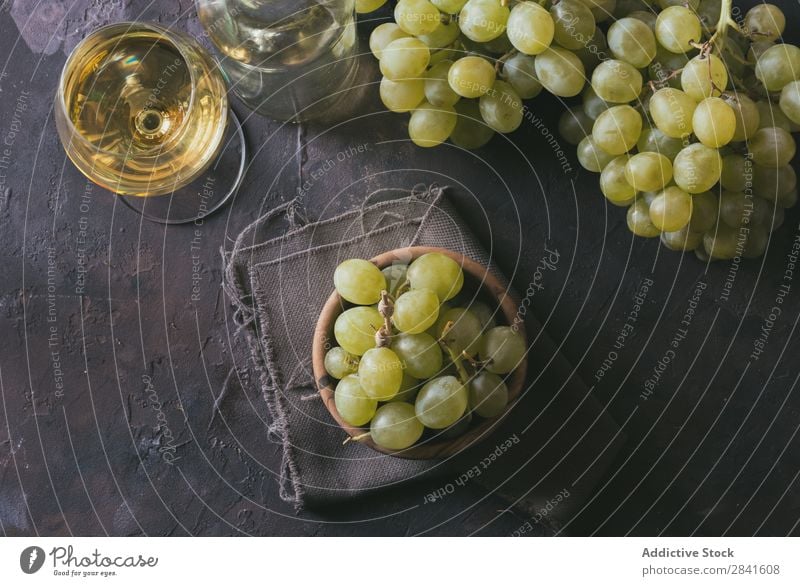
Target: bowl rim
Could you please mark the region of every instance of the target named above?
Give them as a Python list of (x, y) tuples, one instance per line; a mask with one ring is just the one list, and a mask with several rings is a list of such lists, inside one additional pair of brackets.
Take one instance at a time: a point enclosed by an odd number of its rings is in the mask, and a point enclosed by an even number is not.
[[(390, 450), (380, 447), (368, 436), (357, 441), (381, 453), (406, 459), (441, 459), (452, 456), (486, 439), (514, 407), (518, 400), (525, 382), (528, 358), (526, 353), (525, 357), (515, 370), (504, 377), (509, 393), (509, 402), (502, 413), (490, 419), (483, 419), (459, 437), (429, 440), (424, 443), (417, 443), (403, 450)], [(520, 303), (514, 294), (490, 269), (465, 255), (448, 249), (425, 246), (413, 246), (388, 250), (369, 260), (382, 269), (399, 258), (414, 260), (424, 254), (435, 252), (444, 254), (459, 263), (466, 276), (478, 284), (478, 290), (497, 300), (499, 308), (506, 325), (519, 324), (518, 332), (523, 336), (527, 350), (527, 334), (524, 321), (518, 318)], [(312, 344), (312, 368), (316, 385), (325, 406), (338, 425), (352, 438), (365, 434), (364, 428), (352, 426), (344, 421), (339, 414), (334, 401), (335, 379), (328, 374), (324, 366), (324, 354), (334, 345), (333, 326), (335, 320), (344, 310), (344, 301), (334, 289), (323, 306), (316, 324)]]

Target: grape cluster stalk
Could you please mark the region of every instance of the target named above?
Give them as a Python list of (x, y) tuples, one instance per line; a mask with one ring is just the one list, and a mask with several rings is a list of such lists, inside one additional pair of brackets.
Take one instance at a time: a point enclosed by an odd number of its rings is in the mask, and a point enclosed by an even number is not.
[[(783, 223), (785, 211), (797, 202), (797, 177), (791, 163), (797, 149), (792, 134), (800, 130), (800, 48), (781, 41), (787, 19), (779, 7), (766, 3), (756, 5), (737, 21), (731, 0), (397, 0), (393, 20), (376, 27), (370, 37), (370, 49), (381, 65), (380, 98), (389, 111), (409, 114), (408, 137), (419, 147), (434, 147), (448, 140), (461, 149), (479, 149), (497, 133), (511, 133), (523, 123), (526, 101), (546, 91), (570, 102), (559, 121), (559, 134), (576, 147), (578, 160), (584, 169), (599, 174), (599, 189), (610, 203), (627, 209), (627, 227), (636, 236), (659, 239), (668, 249), (694, 252), (702, 261), (762, 256), (773, 232)], [(387, 0), (359, 0), (356, 10), (367, 13), (381, 7)]]

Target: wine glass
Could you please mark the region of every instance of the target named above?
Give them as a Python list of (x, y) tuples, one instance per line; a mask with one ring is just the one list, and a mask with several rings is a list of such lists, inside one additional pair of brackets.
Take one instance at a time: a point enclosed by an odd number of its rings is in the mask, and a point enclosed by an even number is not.
[(236, 191), (243, 175), (246, 152), (241, 126), (229, 106), (226, 82), (215, 61), (204, 48), (188, 36), (152, 23), (124, 22), (102, 27), (92, 32), (74, 49), (63, 68), (56, 97), (55, 114), (58, 132), (67, 154), (80, 171), (93, 182), (118, 194), (127, 205), (150, 220), (171, 224), (198, 221), (227, 202)]

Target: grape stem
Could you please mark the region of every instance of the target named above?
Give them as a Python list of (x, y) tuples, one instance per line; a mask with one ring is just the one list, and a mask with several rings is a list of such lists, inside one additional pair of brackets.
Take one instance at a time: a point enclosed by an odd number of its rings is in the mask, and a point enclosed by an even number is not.
[(348, 436), (342, 443), (342, 445), (345, 445), (351, 441), (355, 441), (357, 442), (362, 440), (372, 435), (369, 431), (365, 433), (354, 436)]
[(501, 74), (501, 70), (504, 66), (506, 61), (510, 58), (518, 53), (517, 49), (512, 49), (497, 59), (495, 65), (495, 70), (497, 74)]
[(717, 52), (721, 55), (726, 37), (728, 26), (740, 32), (739, 26), (732, 18), (733, 0), (722, 0), (721, 3), (719, 18), (714, 32), (706, 44), (709, 47), (713, 45)]
[(378, 310), (384, 321), (384, 325), (375, 333), (376, 348), (387, 347), (391, 346), (392, 328), (391, 318), (394, 311), (394, 301), (386, 290), (381, 290), (381, 298), (378, 304)]
[(457, 371), (459, 380), (465, 385), (469, 383), (471, 377), (464, 366), (462, 355), (458, 354), (446, 343), (444, 339), (447, 334), (454, 325), (454, 321), (449, 321), (443, 326), (442, 333), (438, 341), (440, 345), (453, 363)]

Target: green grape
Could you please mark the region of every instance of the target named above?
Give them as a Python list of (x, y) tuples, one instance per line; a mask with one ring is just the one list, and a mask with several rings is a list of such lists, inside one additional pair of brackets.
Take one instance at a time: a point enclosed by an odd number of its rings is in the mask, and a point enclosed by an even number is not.
[(497, 375), (489, 372), (481, 372), (470, 381), (469, 388), (469, 408), (473, 410), (479, 416), (485, 418), (491, 418), (500, 415), (505, 409), (508, 403), (508, 390), (506, 385), (502, 379)]
[(780, 128), (790, 133), (798, 130), (798, 128), (784, 113), (777, 105), (769, 101), (763, 100), (755, 103), (759, 114), (759, 120), (758, 129), (775, 127)]
[(421, 41), (412, 37), (403, 37), (393, 41), (383, 48), (380, 63), (380, 70), (383, 75), (392, 80), (411, 78), (422, 78), (430, 59), (430, 49)]
[(642, 10), (651, 11), (652, 9), (650, 0), (617, 0), (616, 5), (613, 11), (613, 16), (617, 18), (621, 18), (626, 16), (630, 13), (637, 10)]
[(508, 133), (517, 129), (521, 124), (524, 112), (521, 99), (510, 84), (497, 80), (491, 90), (480, 98), (479, 107), (481, 115), (486, 124), (494, 130), (501, 133)]
[(628, 209), (629, 207), (635, 203), (637, 196), (638, 195), (634, 195), (634, 196), (624, 200), (616, 201), (607, 199), (608, 203), (609, 203), (617, 207)]
[(421, 387), (420, 381), (409, 374), (404, 369), (403, 377), (399, 391), (390, 401), (393, 402), (402, 402), (413, 403)]
[(358, 367), (359, 359), (346, 351), (340, 347), (332, 347), (326, 354), (324, 358), (324, 364), (326, 372), (337, 379), (344, 379), (347, 375), (356, 374)]
[(746, 33), (756, 39), (773, 41), (779, 38), (782, 34), (785, 28), (786, 20), (784, 15), (780, 8), (772, 4), (759, 4), (749, 10), (744, 17), (744, 29)]
[(502, 74), (503, 80), (509, 83), (522, 99), (529, 99), (537, 96), (542, 91), (542, 86), (536, 76), (535, 69), (535, 58), (531, 56), (521, 53), (517, 53), (507, 59), (503, 65)]
[(495, 69), (490, 62), (482, 57), (472, 55), (458, 59), (450, 68), (448, 75), (448, 82), (453, 91), (462, 97), (471, 98), (476, 98), (485, 94), (492, 88), (495, 81)]
[(648, 72), (650, 79), (660, 84), (665, 84), (670, 87), (681, 89), (680, 77), (680, 73), (683, 68), (688, 62), (690, 57), (685, 53), (673, 53), (658, 44), (655, 58), (648, 67)]
[(748, 145), (754, 161), (757, 164), (766, 167), (776, 168), (788, 164), (794, 156), (796, 151), (796, 144), (791, 134), (782, 128), (760, 128), (753, 136)]
[(668, 50), (674, 53), (684, 53), (692, 49), (692, 42), (699, 42), (701, 38), (701, 24), (699, 18), (691, 9), (684, 6), (669, 6), (660, 12), (656, 21), (655, 35), (658, 42)]
[(692, 119), (697, 103), (683, 91), (668, 87), (660, 89), (653, 94), (649, 103), (649, 109), (650, 115), (657, 128), (666, 135), (673, 138), (682, 138), (692, 134)]
[(396, 298), (398, 288), (406, 282), (406, 277), (408, 265), (401, 263), (394, 263), (386, 267), (381, 271), (385, 277), (389, 294)]
[(640, 153), (645, 152), (655, 152), (663, 155), (672, 160), (683, 147), (683, 141), (679, 138), (669, 137), (656, 127), (647, 127), (643, 129), (637, 144), (637, 148)]
[(554, 39), (562, 48), (576, 50), (584, 47), (594, 34), (595, 26), (595, 19), (589, 8), (577, 0), (562, 0), (550, 8), (550, 14), (554, 23)]
[(650, 10), (634, 10), (627, 15), (627, 17), (636, 19), (646, 24), (650, 28), (651, 32), (655, 32), (656, 21), (657, 15)]
[[(777, 230), (783, 223), (785, 216), (784, 208), (780, 205), (774, 209), (774, 216), (769, 217), (766, 223), (767, 228), (771, 231)], [(758, 199), (755, 201), (764, 201)]]
[(762, 82), (768, 91), (775, 92), (782, 90), (784, 86), (797, 79), (800, 75), (800, 48), (787, 44), (776, 44), (765, 51), (758, 59), (755, 70), (756, 78)]
[(673, 162), (673, 176), (675, 184), (683, 190), (689, 193), (698, 193), (710, 190), (720, 179), (722, 166), (722, 158), (717, 150), (698, 143), (693, 143), (681, 150)]
[(434, 106), (452, 106), (461, 98), (450, 86), (448, 82), (448, 73), (453, 62), (446, 60), (438, 63), (429, 69), (425, 75), (424, 86), (423, 90), (425, 99)]
[(502, 35), (505, 31), (510, 11), (500, 0), (468, 0), (459, 14), (459, 25), (462, 32), (467, 38), (479, 43), (485, 43)]
[(721, 6), (721, 0), (700, 0), (695, 11), (700, 19), (703, 26), (703, 32), (709, 35), (714, 33), (720, 16)]
[(653, 152), (644, 152), (633, 155), (626, 163), (625, 177), (629, 184), (639, 191), (657, 191), (662, 189), (672, 180), (672, 163), (666, 156)]
[(414, 334), (400, 334), (393, 338), (391, 348), (401, 360), (407, 372), (412, 376), (418, 379), (426, 379), (432, 377), (440, 371), (443, 361), (442, 352), (436, 340), (425, 332)]
[(362, 387), (358, 376), (351, 374), (343, 378), (337, 385), (334, 394), (334, 403), (339, 414), (346, 423), (353, 426), (362, 426), (369, 422), (376, 413), (377, 405), (377, 400), (369, 396)]
[[(697, 259), (704, 263), (709, 263), (713, 260), (718, 260), (716, 259), (711, 259), (706, 252), (704, 247), (699, 247), (693, 251)], [(705, 239), (705, 234), (704, 237)]]
[(641, 75), (637, 69), (628, 63), (614, 59), (609, 59), (598, 65), (592, 73), (591, 84), (598, 97), (607, 102), (620, 103), (632, 102), (641, 94), (643, 81)]
[(718, 96), (725, 91), (728, 81), (728, 76), (725, 65), (720, 58), (713, 54), (709, 54), (705, 56), (697, 56), (691, 59), (684, 67), (680, 77), (682, 89), (693, 99), (698, 102), (707, 97)]
[(615, 58), (628, 63), (634, 67), (640, 69), (648, 66), (656, 55), (656, 42), (654, 34), (648, 25), (639, 19), (629, 17), (620, 19), (610, 26), (607, 37), (608, 46)]
[(612, 107), (600, 114), (592, 126), (592, 136), (596, 145), (608, 153), (615, 155), (620, 155), (632, 149), (636, 144), (640, 136), (642, 128), (642, 117), (633, 107), (626, 105)]
[(399, 391), (402, 380), (403, 364), (395, 352), (386, 347), (368, 349), (359, 361), (358, 376), (361, 386), (368, 396), (379, 401), (387, 401), (393, 398)]
[[(790, 165), (785, 165), (775, 168), (765, 167), (758, 165), (752, 165), (752, 183), (757, 195), (769, 201), (780, 203), (782, 195), (792, 192), (797, 186), (797, 179), (795, 169)], [(744, 188), (738, 190), (744, 191)]]
[[(463, 308), (453, 308), (441, 314), (437, 322), (437, 336), (446, 344), (449, 349), (458, 354), (464, 351), (473, 356), (477, 354), (483, 328), (480, 320), (470, 310)], [(445, 329), (449, 322), (451, 326), (446, 332)]]
[(369, 349), (375, 346), (375, 334), (384, 324), (384, 319), (374, 307), (368, 306), (360, 306), (348, 309), (339, 315), (334, 324), (334, 333), (337, 343), (346, 351), (357, 356), (361, 356)]
[(713, 192), (703, 192), (692, 196), (692, 213), (688, 228), (692, 232), (700, 233), (701, 234), (710, 230), (716, 225), (719, 211), (719, 199)]
[(443, 439), (451, 439), (459, 437), (465, 433), (469, 428), (473, 419), (471, 411), (467, 411), (457, 422), (437, 434), (437, 435)]
[(585, 70), (581, 61), (575, 54), (565, 49), (552, 46), (537, 56), (535, 62), (535, 69), (537, 77), (542, 85), (551, 93), (560, 97), (573, 97), (582, 91), (585, 81)]
[(440, 11), (450, 14), (458, 14), (462, 9), (466, 2), (466, 0), (430, 0)]
[(373, 12), (385, 4), (387, 0), (356, 0), (355, 7), (356, 5), (356, 12), (360, 14)]
[(472, 302), (468, 308), (470, 312), (478, 318), (481, 325), (481, 331), (494, 327), (496, 323), (494, 316), (496, 312), (483, 302)]
[(334, 284), (339, 295), (347, 301), (361, 305), (370, 305), (378, 302), (381, 298), (381, 291), (386, 290), (386, 280), (380, 269), (371, 262), (360, 259), (350, 259), (344, 261), (337, 266), (334, 273)]
[(702, 100), (695, 109), (692, 120), (692, 125), (694, 133), (700, 142), (706, 146), (713, 148), (719, 148), (727, 144), (732, 140), (736, 127), (736, 116), (732, 108), (722, 99), (715, 97), (711, 97)]
[(678, 231), (688, 224), (691, 218), (693, 205), (692, 198), (689, 194), (677, 187), (671, 186), (659, 193), (650, 203), (649, 212), (650, 218), (654, 226), (660, 230), (666, 232)]
[(773, 216), (778, 210), (782, 211), (780, 207), (775, 204), (775, 202), (768, 202), (768, 201), (758, 197), (751, 197), (752, 203), (752, 213), (750, 219), (750, 224), (755, 227), (758, 226), (769, 227), (773, 220)]
[(487, 362), (485, 369), (490, 372), (497, 374), (505, 374), (511, 372), (522, 362), (527, 352), (523, 336), (513, 328), (508, 326), (497, 326), (485, 332), (481, 339), (479, 356), (481, 360)]
[(414, 407), (410, 404), (402, 402), (393, 402), (382, 406), (377, 410), (371, 422), (370, 429), (370, 435), (375, 444), (382, 448), (390, 450), (402, 450), (411, 446), (421, 438), (425, 426), (416, 418)]
[(592, 136), (587, 136), (577, 145), (577, 157), (580, 164), (586, 169), (592, 172), (598, 173), (602, 171), (615, 157), (597, 146)]
[(643, 199), (637, 198), (627, 211), (627, 225), (629, 229), (634, 235), (647, 238), (658, 237), (661, 231), (653, 225), (649, 215), (649, 204)]
[(383, 77), (380, 84), (379, 92), (381, 100), (384, 105), (388, 110), (399, 113), (411, 111), (421, 103), (425, 97), (425, 83), (420, 79), (402, 79), (395, 81)]
[(521, 2), (511, 10), (507, 25), (506, 33), (512, 45), (523, 54), (536, 55), (542, 52), (550, 46), (554, 37), (554, 23), (550, 13), (540, 5), (533, 2)]
[[(434, 290), (425, 288), (415, 288), (400, 295), (395, 302), (394, 311), (392, 318), (395, 326), (398, 330), (405, 333), (416, 334), (423, 332), (437, 321), (439, 310), (439, 301)], [(412, 263), (409, 273), (414, 268)]]
[(458, 294), (464, 284), (464, 276), (461, 266), (454, 260), (448, 256), (437, 252), (431, 252), (423, 255), (412, 262), (408, 271), (408, 276), (412, 289), (428, 289), (435, 292), (440, 302), (446, 301)]
[(734, 228), (738, 228), (745, 223), (749, 223), (752, 212), (753, 197), (740, 192), (723, 191), (720, 197), (719, 204), (719, 218), (728, 226)]
[(767, 249), (770, 237), (769, 230), (761, 227), (754, 227), (747, 233), (747, 240), (742, 255), (747, 258), (756, 258), (762, 256)]
[(468, 403), (468, 389), (454, 376), (443, 376), (429, 380), (422, 388), (417, 396), (414, 407), (417, 418), (427, 427), (433, 429), (443, 429), (455, 423), (459, 420), (466, 410)]
[(592, 36), (586, 44), (586, 46), (574, 51), (583, 64), (586, 71), (590, 72), (607, 57), (607, 51), (608, 47), (606, 37), (602, 30), (597, 26)]
[(395, 23), (383, 23), (375, 28), (371, 34), (369, 40), (370, 49), (374, 56), (379, 60), (381, 59), (383, 50), (388, 44), (397, 39), (409, 37), (408, 33), (404, 31)]
[(593, 89), (591, 85), (588, 85), (582, 95), (583, 102), (582, 107), (583, 110), (590, 119), (594, 120), (604, 111), (608, 109), (611, 105), (600, 98)]
[(706, 254), (712, 259), (723, 260), (732, 259), (743, 250), (745, 242), (745, 238), (740, 232), (740, 230), (732, 228), (723, 224), (719, 224), (715, 229), (704, 234), (703, 239), (703, 243)]
[(442, 24), (432, 32), (428, 34), (420, 35), (417, 38), (422, 41), (432, 50), (442, 49), (451, 45), (460, 37), (460, 30), (456, 21), (452, 21), (446, 24)]
[(771, 47), (775, 46), (775, 42), (771, 40), (757, 40), (752, 43), (748, 49), (747, 54), (747, 61), (754, 66), (762, 54)]
[[(732, 191), (744, 191), (748, 186), (748, 182), (752, 187), (753, 169), (753, 165), (744, 156), (736, 154), (730, 154), (722, 158), (722, 167), (720, 179), (720, 183), (724, 189)], [(748, 175), (750, 176), (748, 181)]]
[(673, 6), (687, 6), (694, 11), (699, 7), (700, 0), (658, 0), (656, 3), (663, 9)]
[(732, 141), (737, 142), (745, 140), (754, 134), (759, 127), (760, 119), (760, 115), (756, 103), (743, 93), (727, 92), (720, 97), (733, 109), (736, 119), (736, 128), (733, 136)]
[(600, 177), (600, 185), (601, 191), (608, 200), (615, 204), (625, 204), (636, 195), (636, 191), (627, 181), (625, 177), (625, 171), (627, 163), (630, 157), (626, 154), (615, 158), (603, 168)]
[(453, 48), (446, 48), (442, 49), (434, 50), (431, 54), (429, 65), (432, 66), (442, 61), (451, 61), (457, 57), (460, 50), (461, 49), (457, 50)]
[(441, 22), (441, 15), (438, 9), (428, 0), (399, 0), (394, 11), (394, 17), (396, 22), (401, 29), (412, 35), (421, 35), (430, 34), (440, 26)]
[(465, 149), (472, 150), (482, 147), (494, 136), (494, 132), (483, 120), (480, 113), (479, 105), (477, 100), (462, 99), (458, 102), (454, 106), (458, 116), (456, 126), (450, 137), (451, 142), (457, 146)]
[(693, 251), (702, 245), (703, 239), (703, 233), (693, 232), (689, 230), (688, 226), (677, 231), (665, 232), (661, 233), (660, 238), (662, 243), (668, 248), (675, 251)]
[(409, 121), (408, 129), (410, 138), (419, 147), (434, 147), (444, 142), (453, 133), (457, 120), (455, 109), (451, 106), (435, 106), (425, 101), (414, 110)]
[(798, 191), (796, 188), (786, 193), (782, 194), (777, 197), (777, 203), (786, 210), (793, 207), (796, 205), (798, 197)]
[(483, 50), (491, 55), (498, 55), (502, 56), (513, 51), (513, 46), (505, 33), (501, 35), (492, 40), (482, 44), (478, 44)]
[(597, 23), (603, 22), (611, 18), (616, 7), (617, 0), (580, 0), (588, 7), (589, 7)]
[(652, 202), (654, 198), (658, 196), (660, 192), (644, 192), (637, 195), (637, 199), (641, 199), (647, 203), (649, 210), (649, 206)]
[(576, 145), (587, 136), (591, 134), (594, 121), (586, 115), (582, 109), (572, 108), (564, 111), (559, 120), (558, 130), (560, 135), (570, 144)]
[(800, 125), (800, 81), (792, 81), (782, 88), (779, 104), (782, 111), (794, 124)]

